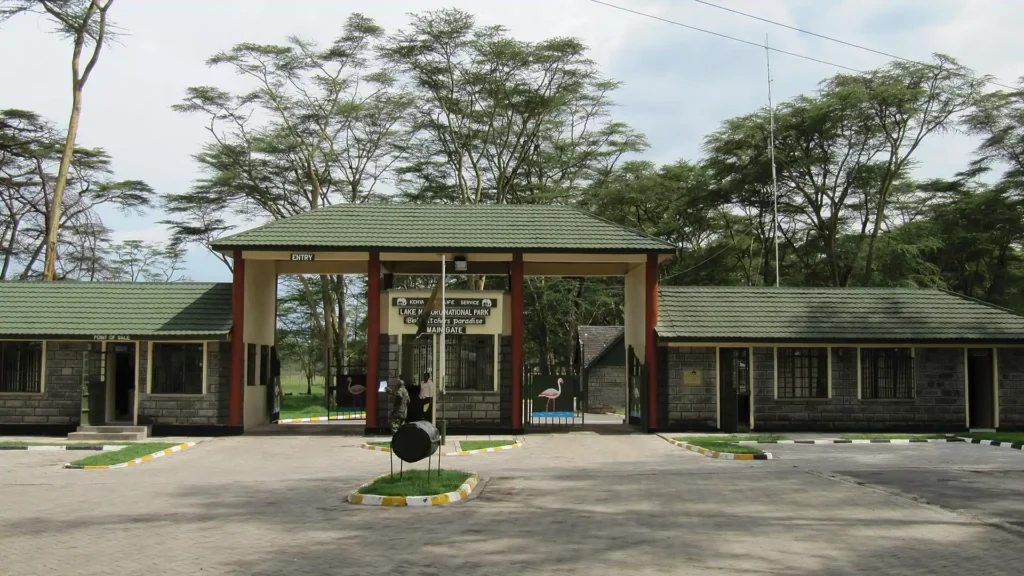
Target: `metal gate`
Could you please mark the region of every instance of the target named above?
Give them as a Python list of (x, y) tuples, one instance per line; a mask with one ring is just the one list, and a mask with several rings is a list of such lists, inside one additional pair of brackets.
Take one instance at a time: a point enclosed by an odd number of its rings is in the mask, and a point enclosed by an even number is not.
[(649, 429), (649, 424), (648, 412), (649, 408), (648, 397), (648, 375), (647, 368), (636, 355), (631, 345), (627, 351), (628, 394), (627, 399), (628, 407), (627, 412), (629, 424), (637, 426), (645, 432)]
[(524, 391), (523, 422), (524, 430), (557, 429), (567, 429), (583, 426), (585, 420), (586, 404), (586, 386), (582, 385), (581, 378), (570, 369), (556, 369), (547, 374), (543, 374), (539, 366), (525, 366), (523, 373), (524, 382), (523, 387)]
[[(367, 381), (366, 366), (362, 364), (336, 366), (332, 364), (329, 371), (332, 383), (327, 389), (324, 398), (328, 418), (337, 420), (362, 419), (366, 418), (366, 395), (369, 388)], [(370, 391), (374, 392), (376, 388)]]

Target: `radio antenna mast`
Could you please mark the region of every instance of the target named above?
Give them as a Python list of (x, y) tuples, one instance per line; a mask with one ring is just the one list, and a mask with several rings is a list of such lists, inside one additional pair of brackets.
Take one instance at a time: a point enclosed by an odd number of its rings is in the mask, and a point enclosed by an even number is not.
[(775, 286), (779, 288), (780, 282), (780, 271), (779, 252), (778, 231), (779, 227), (778, 210), (778, 191), (774, 147), (775, 149), (774, 136), (774, 111), (772, 99), (772, 87), (773, 79), (771, 71), (770, 58), (770, 50), (768, 44), (768, 35), (766, 34), (765, 46), (766, 54), (768, 89), (768, 100), (770, 119), (770, 152), (772, 175), (773, 209), (773, 231), (775, 254), (775, 275), (776, 277)]

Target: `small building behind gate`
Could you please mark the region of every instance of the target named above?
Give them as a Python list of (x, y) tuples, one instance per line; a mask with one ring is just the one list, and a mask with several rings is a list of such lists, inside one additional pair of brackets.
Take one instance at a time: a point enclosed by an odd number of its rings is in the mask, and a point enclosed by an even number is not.
[(626, 352), (624, 338), (624, 326), (600, 326), (586, 325), (578, 327), (582, 365), (583, 381), (587, 389), (587, 411), (591, 413), (616, 413), (624, 415), (627, 403), (626, 395), (627, 391)]

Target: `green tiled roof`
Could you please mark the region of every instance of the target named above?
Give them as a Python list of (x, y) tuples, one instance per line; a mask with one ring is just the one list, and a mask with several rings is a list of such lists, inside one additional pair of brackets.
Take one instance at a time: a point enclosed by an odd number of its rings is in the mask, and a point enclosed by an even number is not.
[(342, 204), (322, 208), (283, 219), (215, 241), (212, 247), (219, 250), (242, 249), (323, 250), (464, 251), (593, 252), (628, 253), (673, 252), (673, 245), (643, 235), (572, 207), (548, 205), (497, 205), (463, 206), (427, 204), (381, 204), (363, 205)]
[(665, 340), (704, 342), (738, 341), (759, 342), (789, 341), (832, 342), (1024, 341), (1024, 317), (1004, 309), (945, 291), (919, 289), (848, 289), (749, 287), (662, 287), (660, 293), (658, 335)]
[(232, 325), (231, 285), (210, 283), (119, 283), (97, 282), (0, 282), (0, 336), (83, 336), (89, 338), (100, 335), (169, 336), (204, 336), (227, 335)]

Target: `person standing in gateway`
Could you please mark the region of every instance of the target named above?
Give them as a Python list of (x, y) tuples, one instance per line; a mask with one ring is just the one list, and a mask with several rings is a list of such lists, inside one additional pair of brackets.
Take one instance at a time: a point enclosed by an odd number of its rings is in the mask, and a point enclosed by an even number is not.
[(420, 419), (430, 422), (432, 422), (433, 401), (434, 393), (434, 387), (430, 371), (423, 374), (423, 380), (420, 386), (419, 397), (422, 408), (422, 414)]

